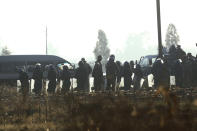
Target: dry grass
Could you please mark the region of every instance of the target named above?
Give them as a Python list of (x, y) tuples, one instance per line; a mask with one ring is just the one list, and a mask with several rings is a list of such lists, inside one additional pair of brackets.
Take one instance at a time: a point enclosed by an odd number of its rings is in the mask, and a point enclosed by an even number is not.
[(54, 131), (58, 130), (63, 131), (120, 131), (134, 130), (138, 131), (149, 130), (153, 131), (164, 130), (172, 131), (176, 130), (193, 131), (197, 130), (197, 103), (195, 99), (188, 98), (180, 99), (174, 95), (160, 89), (160, 93), (166, 94), (165, 100), (160, 98), (160, 96), (150, 97), (153, 95), (139, 98), (130, 95), (126, 96), (124, 95), (116, 96), (113, 94), (98, 94), (90, 95), (68, 94), (61, 95), (57, 94), (49, 96), (38, 96), (29, 95), (24, 98), (21, 94), (16, 93), (13, 88), (1, 87), (0, 90), (0, 130), (26, 131), (30, 130), (34, 131)]

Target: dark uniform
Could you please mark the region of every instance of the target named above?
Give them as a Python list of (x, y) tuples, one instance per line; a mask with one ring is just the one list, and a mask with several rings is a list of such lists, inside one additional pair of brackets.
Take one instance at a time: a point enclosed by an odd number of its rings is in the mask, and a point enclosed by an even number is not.
[(183, 60), (186, 55), (185, 50), (184, 52), (180, 45), (177, 46), (177, 52), (176, 50), (177, 54), (177, 59), (179, 59)]
[(153, 64), (152, 71), (153, 76), (154, 80), (154, 84), (155, 88), (158, 88), (160, 80), (161, 80), (162, 70), (162, 64), (161, 60), (155, 60), (157, 61)]
[[(134, 65), (134, 61), (130, 61), (130, 68), (133, 76), (135, 70), (134, 67), (135, 63)], [(133, 77), (132, 80), (131, 85), (135, 84), (133, 82)]]
[(134, 73), (134, 61), (130, 61), (130, 64), (129, 62), (132, 73)]
[(29, 80), (28, 75), (25, 71), (21, 70), (19, 72), (19, 79), (21, 83), (21, 90), (22, 94), (26, 95), (27, 93), (28, 95), (29, 89)]
[(175, 45), (172, 45), (169, 49), (169, 53), (170, 57), (174, 60), (178, 59), (178, 53), (176, 48)]
[(47, 85), (46, 86), (48, 74), (49, 67), (50, 66), (46, 65), (43, 72), (43, 87), (44, 93), (46, 93), (46, 89)]
[(86, 92), (89, 92), (90, 90), (89, 76), (92, 72), (92, 69), (90, 65), (86, 62), (84, 58), (82, 58), (81, 61), (83, 62), (84, 66), (85, 69), (87, 73), (86, 74), (85, 79), (86, 77), (85, 84), (84, 86), (86, 87), (84, 87)]
[(180, 61), (181, 60), (177, 60), (174, 65), (174, 70), (176, 85), (178, 87), (182, 87), (183, 81), (183, 72), (182, 65)]
[(155, 88), (157, 88), (162, 85), (163, 86), (167, 88), (169, 88), (169, 80), (170, 82), (169, 78), (170, 80), (169, 75), (170, 77), (169, 68), (167, 62), (168, 61), (164, 61), (164, 63), (162, 63), (162, 60), (156, 60), (156, 61), (153, 65), (152, 72), (154, 79), (154, 84)]
[(123, 72), (124, 82), (124, 89), (126, 90), (130, 90), (132, 80), (131, 75), (132, 77), (132, 73), (129, 63), (126, 61), (124, 64)]
[(120, 83), (121, 82), (121, 78), (123, 73), (123, 68), (120, 61), (116, 61), (117, 69), (118, 69), (117, 72), (117, 83)]
[(197, 56), (194, 61), (193, 67), (194, 79), (194, 87), (197, 87)]
[(194, 67), (195, 63), (194, 65), (194, 60), (190, 52), (189, 54), (188, 52), (187, 57), (187, 58), (184, 64), (184, 79), (185, 87), (188, 88), (192, 87), (193, 86), (194, 80), (195, 79), (194, 76), (195, 72), (194, 71)]
[(55, 68), (54, 69), (53, 65), (50, 65), (48, 73), (48, 77), (47, 77), (49, 81), (48, 86), (48, 90), (47, 88), (48, 93), (55, 93), (56, 86), (56, 82), (57, 74)]
[(118, 70), (116, 63), (114, 62), (115, 58), (115, 56), (113, 55), (111, 55), (109, 60), (106, 65), (106, 72), (107, 86), (107, 90), (111, 90), (111, 88), (114, 92), (115, 90), (115, 86), (116, 78)]
[(86, 83), (87, 77), (86, 79), (87, 75), (87, 72), (83, 62), (81, 61), (77, 64), (80, 66), (76, 69), (76, 73), (75, 76), (77, 80), (77, 90), (81, 90), (84, 91), (85, 90), (85, 86), (87, 82)]
[(62, 89), (61, 91), (64, 92), (68, 92), (70, 89), (71, 82), (70, 81), (71, 75), (68, 69), (68, 66), (64, 66), (63, 69), (63, 70), (60, 77), (63, 82)]
[(41, 66), (38, 64), (37, 63), (35, 70), (34, 70), (32, 78), (35, 80), (34, 87), (33, 91), (37, 94), (40, 94), (42, 89), (42, 83), (43, 73), (41, 69)]
[(135, 74), (134, 77), (134, 88), (135, 90), (140, 88), (140, 83), (141, 79), (143, 76), (140, 65), (138, 64), (136, 64), (136, 69), (135, 67), (134, 74)]
[(94, 87), (95, 91), (99, 91), (102, 90), (102, 89), (104, 85), (104, 80), (102, 66), (101, 62), (102, 58), (102, 56), (98, 56), (97, 61), (95, 63), (93, 70), (92, 75), (94, 78)]

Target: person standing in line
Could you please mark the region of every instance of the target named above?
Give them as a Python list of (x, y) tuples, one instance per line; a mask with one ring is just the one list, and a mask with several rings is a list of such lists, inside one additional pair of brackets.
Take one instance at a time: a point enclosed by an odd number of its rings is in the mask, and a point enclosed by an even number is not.
[(183, 80), (183, 72), (182, 65), (180, 61), (181, 60), (177, 60), (174, 65), (175, 73), (175, 79), (176, 83), (175, 81), (177, 87), (182, 88), (183, 82), (182, 84)]
[(134, 69), (135, 71), (134, 67), (135, 63), (134, 65), (134, 61), (131, 60), (130, 63), (130, 68), (132, 73), (131, 78), (132, 76), (131, 80), (132, 78), (131, 85), (135, 84), (133, 82), (133, 77), (132, 77), (134, 73)]
[(70, 90), (71, 82), (70, 81), (71, 75), (68, 69), (68, 66), (63, 66), (63, 70), (60, 77), (63, 82), (62, 88), (61, 91), (62, 92), (64, 93), (69, 91)]
[(117, 92), (119, 92), (121, 80), (123, 72), (123, 68), (120, 61), (116, 61), (116, 64), (118, 69), (117, 74), (117, 79), (116, 77), (117, 82), (116, 80), (117, 85), (116, 86)]
[(126, 61), (124, 64), (123, 70), (124, 84), (124, 89), (126, 90), (130, 90), (131, 86), (132, 78), (131, 79), (132, 73), (129, 63)]
[(21, 83), (21, 91), (24, 97), (24, 99), (27, 95), (29, 91), (29, 78), (27, 72), (26, 73), (23, 69), (19, 69), (19, 79)]
[(56, 93), (55, 92), (57, 81), (56, 82), (57, 77), (57, 74), (53, 66), (54, 65), (50, 65), (49, 67), (48, 76), (47, 77), (49, 81), (48, 86), (47, 92), (52, 94)]
[(135, 74), (134, 77), (134, 90), (141, 88), (140, 87), (140, 83), (143, 76), (140, 65), (138, 64), (136, 64), (136, 69), (135, 67), (134, 74)]
[(108, 62), (107, 61), (106, 67), (106, 71), (107, 85), (107, 89), (105, 90), (110, 90), (115, 91), (115, 86), (116, 80), (118, 69), (116, 63), (114, 62), (115, 60), (115, 56), (113, 55), (111, 55)]
[(82, 58), (81, 61), (83, 62), (84, 66), (85, 69), (87, 73), (86, 74), (85, 79), (86, 77), (85, 82), (85, 86), (84, 84), (85, 88), (85, 91), (88, 92), (90, 91), (90, 86), (89, 79), (91, 72), (92, 74), (92, 69), (90, 65), (86, 62), (85, 58)]
[(87, 72), (83, 62), (81, 61), (80, 60), (78, 64), (79, 66), (76, 70), (75, 78), (77, 79), (77, 88), (74, 90), (81, 91), (85, 91), (85, 86), (86, 82), (87, 78), (86, 80)]
[(104, 85), (104, 80), (102, 66), (101, 62), (102, 58), (102, 57), (100, 54), (97, 58), (97, 62), (96, 60), (93, 70), (92, 75), (94, 78), (94, 88), (92, 88), (96, 91), (101, 91)]
[(34, 70), (32, 78), (34, 79), (35, 83), (34, 82), (34, 87), (33, 92), (34, 90), (35, 94), (41, 94), (42, 87), (42, 83), (43, 73), (41, 68), (41, 64), (37, 63), (39, 64), (36, 64), (35, 70)]

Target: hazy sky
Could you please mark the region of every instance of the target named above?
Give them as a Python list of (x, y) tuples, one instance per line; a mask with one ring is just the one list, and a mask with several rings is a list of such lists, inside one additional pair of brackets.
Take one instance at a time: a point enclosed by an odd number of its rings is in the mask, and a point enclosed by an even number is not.
[[(126, 44), (134, 44), (133, 48), (129, 49), (134, 55), (136, 51), (140, 55), (147, 55), (143, 52), (153, 53), (157, 53), (157, 37), (156, 4), (156, 0), (0, 0), (0, 47), (7, 45), (12, 52), (12, 54), (45, 54), (45, 33), (46, 25), (48, 28), (48, 43), (51, 51), (52, 50), (58, 55), (72, 62), (76, 62), (83, 56), (89, 60), (94, 59), (93, 50), (96, 44), (97, 38), (97, 32), (100, 28), (106, 33), (111, 51), (111, 53), (118, 54), (124, 54), (125, 49), (129, 46)], [(165, 35), (168, 24), (172, 23), (176, 26), (180, 39), (180, 43), (187, 52), (192, 52), (195, 56), (197, 49), (194, 43), (197, 43), (197, 19), (196, 15), (197, 9), (197, 0), (161, 0), (161, 13), (163, 45), (165, 41)], [(123, 60), (138, 59), (139, 57), (131, 54), (124, 55), (117, 57)], [(139, 47), (135, 50), (135, 45)]]

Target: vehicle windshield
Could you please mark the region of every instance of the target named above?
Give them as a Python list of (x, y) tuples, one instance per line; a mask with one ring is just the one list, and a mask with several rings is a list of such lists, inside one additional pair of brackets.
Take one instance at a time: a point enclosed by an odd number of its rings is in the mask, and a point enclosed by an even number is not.
[(152, 58), (152, 65), (156, 60), (156, 58)]
[(68, 66), (68, 69), (73, 69), (74, 68), (71, 64), (66, 62), (67, 63), (61, 63), (57, 65), (61, 70), (63, 70), (63, 66)]

